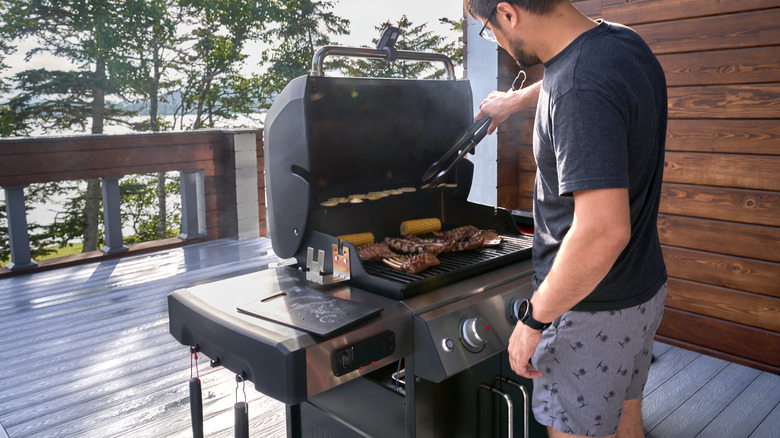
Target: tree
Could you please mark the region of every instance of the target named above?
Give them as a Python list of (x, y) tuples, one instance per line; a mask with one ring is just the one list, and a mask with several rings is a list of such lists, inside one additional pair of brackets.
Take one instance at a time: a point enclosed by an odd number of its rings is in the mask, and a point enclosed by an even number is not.
[[(128, 61), (126, 54), (126, 41), (138, 41), (150, 27), (154, 17), (144, 0), (31, 0), (24, 2), (3, 1), (0, 5), (0, 34), (21, 39), (34, 38), (40, 43), (26, 54), (26, 61), (37, 53), (48, 52), (63, 57), (77, 65), (78, 70), (72, 71), (29, 70), (18, 73), (15, 78), (20, 93), (12, 99), (12, 106), (16, 114), (50, 129), (68, 129), (75, 125), (85, 127), (91, 117), (91, 133), (102, 134), (106, 120), (120, 120), (120, 116), (128, 115), (127, 111), (118, 110), (106, 102), (106, 97), (112, 95), (122, 96), (138, 73), (137, 68)], [(87, 182), (83, 237), (84, 251), (96, 250), (98, 243), (100, 180), (92, 179)]]
[(263, 53), (261, 65), (267, 66), (267, 71), (259, 78), (264, 95), (264, 103), (269, 106), (273, 99), (292, 79), (310, 72), (312, 58), (319, 47), (335, 43), (331, 36), (346, 35), (349, 31), (349, 20), (337, 16), (331, 11), (334, 2), (310, 0), (282, 0), (274, 20), (280, 24), (266, 33), (263, 39), (272, 47)]
[(244, 50), (248, 42), (258, 39), (270, 18), (276, 15), (277, 2), (273, 1), (258, 2), (246, 0), (181, 0), (182, 16), (192, 28), (188, 33), (191, 37), (186, 42), (187, 49), (181, 52), (180, 72), (183, 76), (177, 83), (182, 97), (177, 112), (183, 128), (183, 116), (194, 111), (195, 119), (191, 128), (213, 127), (219, 119), (235, 118), (236, 114), (254, 112), (259, 85), (256, 77), (242, 75), (240, 70), (246, 57)]
[[(0, 33), (0, 94), (4, 94), (10, 91), (10, 85), (2, 75), (3, 72), (8, 69), (8, 65), (5, 62), (5, 56), (12, 53), (15, 50), (8, 44), (7, 39), (9, 37)], [(10, 106), (6, 104), (2, 104), (0, 107), (0, 137), (4, 137), (12, 135), (16, 129), (16, 118)]]
[[(443, 53), (452, 59), (454, 64), (461, 64), (463, 59), (462, 44), (462, 36), (463, 22), (441, 18), (440, 22), (449, 24), (454, 31), (459, 33), (460, 37), (453, 42), (445, 36), (436, 34), (427, 29), (427, 24), (415, 25), (404, 15), (395, 24), (387, 21), (376, 27), (379, 36), (388, 26), (395, 26), (401, 32), (394, 48), (402, 50)], [(398, 60), (390, 63), (379, 60), (353, 59), (345, 59), (334, 65), (347, 76), (359, 76), (397, 78), (443, 79), (447, 72), (442, 68), (435, 68), (433, 64), (429, 62)], [(378, 38), (374, 38), (374, 44), (378, 43)]]
[[(159, 239), (174, 237), (179, 234), (179, 229), (165, 228), (161, 234), (158, 224), (160, 220), (158, 205), (159, 201), (159, 187), (160, 181), (166, 182), (166, 186), (163, 192), (168, 194), (180, 195), (180, 188), (178, 178), (172, 178), (168, 180), (155, 175), (134, 175), (120, 180), (120, 191), (123, 228), (131, 228), (134, 234), (124, 237), (124, 242), (130, 244)], [(172, 203), (171, 208), (165, 208), (165, 216), (163, 220), (167, 223), (180, 223), (180, 205)], [(168, 199), (162, 199), (163, 206), (168, 203)]]

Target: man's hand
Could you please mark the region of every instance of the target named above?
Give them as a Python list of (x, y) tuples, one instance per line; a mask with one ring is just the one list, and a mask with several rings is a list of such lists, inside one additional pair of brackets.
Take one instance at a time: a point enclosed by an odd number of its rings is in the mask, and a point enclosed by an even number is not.
[(509, 97), (509, 93), (497, 91), (493, 91), (480, 105), (480, 110), (475, 117), (475, 120), (479, 120), (487, 116), (493, 117), (491, 123), (488, 129), (488, 134), (492, 134), (497, 129), (498, 125), (502, 123), (514, 112), (512, 109)]
[(519, 321), (515, 327), (509, 341), (508, 351), (510, 364), (513, 371), (519, 375), (526, 378), (534, 378), (542, 376), (542, 372), (533, 368), (529, 362), (530, 358), (534, 353), (541, 338), (541, 332), (530, 328)]
[(512, 114), (527, 106), (532, 106), (536, 104), (541, 86), (541, 81), (520, 90), (507, 92), (493, 91), (480, 105), (480, 110), (475, 116), (475, 121), (488, 116), (492, 117), (492, 121), (488, 129), (488, 134), (492, 134), (500, 124), (507, 120)]

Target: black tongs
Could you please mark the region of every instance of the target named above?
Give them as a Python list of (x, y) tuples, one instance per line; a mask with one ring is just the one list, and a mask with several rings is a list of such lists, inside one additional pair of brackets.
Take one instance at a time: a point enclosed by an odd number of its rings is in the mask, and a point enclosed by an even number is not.
[(438, 160), (431, 165), (425, 172), (422, 177), (423, 184), (427, 184), (432, 188), (443, 182), (447, 176), (465, 156), (468, 153), (473, 150), (480, 141), (486, 136), (488, 128), (493, 118), (487, 116), (479, 120), (475, 121), (472, 125), (460, 139)]

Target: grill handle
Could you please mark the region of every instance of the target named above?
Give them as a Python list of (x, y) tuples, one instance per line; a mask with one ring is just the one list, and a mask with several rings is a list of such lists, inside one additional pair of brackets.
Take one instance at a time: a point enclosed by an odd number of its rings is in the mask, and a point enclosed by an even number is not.
[(522, 394), (523, 400), (523, 421), (524, 438), (528, 438), (529, 434), (529, 408), (528, 393), (525, 387), (517, 382), (504, 376), (497, 376), (496, 379), (500, 381), (513, 386), (520, 390)]
[[(388, 60), (390, 53), (383, 49), (376, 49), (355, 47), (337, 46), (322, 46), (315, 54), (312, 61), (312, 76), (324, 76), (324, 59), (328, 56), (343, 56), (361, 58)], [(454, 67), (449, 57), (439, 53), (398, 50), (395, 51), (396, 59), (400, 59), (420, 61), (439, 62), (444, 64), (449, 80), (456, 80)]]
[(513, 427), (513, 403), (511, 397), (506, 393), (494, 387), (484, 384), (480, 384), (479, 387), (493, 392), (497, 394), (503, 398), (506, 404), (508, 413), (507, 420), (507, 432), (508, 430), (507, 438), (513, 438), (514, 434)]

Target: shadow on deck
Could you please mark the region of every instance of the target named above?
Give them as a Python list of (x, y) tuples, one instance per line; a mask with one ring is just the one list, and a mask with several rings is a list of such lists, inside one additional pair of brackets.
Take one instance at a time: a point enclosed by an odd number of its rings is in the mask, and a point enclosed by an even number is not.
[[(187, 382), (190, 377), (190, 352), (169, 335), (166, 296), (175, 289), (264, 269), (277, 260), (266, 238), (245, 241), (217, 240), (164, 251), (2, 279), (0, 283), (0, 341), (5, 357), (0, 373), (0, 438), (53, 436), (84, 437), (192, 437)], [(780, 377), (656, 342), (656, 357), (646, 389), (643, 414), (649, 437), (736, 437), (767, 438), (780, 436)], [(200, 358), (198, 370), (202, 381), (206, 437), (233, 437), (233, 405), (236, 399), (235, 375), (222, 368), (211, 369), (205, 356)], [(252, 437), (285, 437), (284, 405), (255, 391), (251, 382), (246, 386)]]

